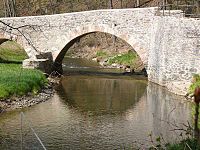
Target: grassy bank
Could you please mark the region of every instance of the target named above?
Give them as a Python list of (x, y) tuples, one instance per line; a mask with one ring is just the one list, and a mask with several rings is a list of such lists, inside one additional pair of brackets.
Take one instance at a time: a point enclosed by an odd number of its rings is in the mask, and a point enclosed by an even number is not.
[(0, 98), (6, 98), (13, 95), (23, 95), (29, 92), (37, 93), (40, 88), (47, 82), (45, 77), (42, 72), (38, 70), (22, 69), (21, 64), (7, 64), (1, 63), (0, 66), (1, 77), (0, 80)]
[(116, 63), (121, 65), (125, 65), (132, 66), (133, 65), (135, 60), (136, 60), (137, 56), (137, 54), (132, 51), (127, 51), (129, 52), (120, 55), (116, 55), (116, 56), (110, 58), (108, 62), (110, 64)]
[(6, 42), (0, 46), (0, 71), (1, 75), (0, 80), (0, 99), (9, 98), (7, 97), (14, 96), (20, 96), (25, 94), (29, 92), (36, 93), (40, 90), (40, 89), (47, 81), (45, 77), (41, 71), (37, 70), (27, 69), (23, 69), (21, 64), (23, 60), (27, 57), (25, 52), (20, 46), (16, 45), (16, 43), (9, 41), (10, 42)]
[(132, 68), (137, 68), (138, 66), (137, 62), (138, 63), (140, 58), (139, 57), (136, 53), (137, 52), (135, 52), (131, 50), (130, 50), (127, 52), (119, 54), (118, 53), (110, 54), (106, 53), (108, 52), (102, 51), (97, 51), (96, 56), (98, 60), (107, 60), (107, 63), (108, 65), (117, 64), (125, 66), (130, 66)]

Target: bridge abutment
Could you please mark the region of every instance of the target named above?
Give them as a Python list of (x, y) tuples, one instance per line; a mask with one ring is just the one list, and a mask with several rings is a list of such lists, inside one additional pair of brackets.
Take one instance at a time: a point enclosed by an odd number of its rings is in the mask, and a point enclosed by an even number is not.
[(53, 58), (51, 52), (46, 52), (48, 53), (41, 53), (37, 55), (34, 57), (27, 59), (23, 61), (23, 68), (36, 69), (38, 69), (45, 73), (50, 74), (52, 71), (53, 62)]
[(27, 59), (23, 61), (23, 68), (33, 69), (37, 69), (40, 70), (45, 73), (50, 74), (52, 70), (51, 69), (52, 65), (52, 61), (51, 61), (48, 59)]

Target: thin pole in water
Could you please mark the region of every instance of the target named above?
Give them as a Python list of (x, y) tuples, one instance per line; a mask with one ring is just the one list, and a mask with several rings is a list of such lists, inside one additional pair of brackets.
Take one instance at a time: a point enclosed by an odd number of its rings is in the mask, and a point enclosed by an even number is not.
[(22, 125), (23, 121), (22, 111), (20, 114), (20, 120), (21, 132), (20, 130), (21, 134), (20, 132), (21, 136), (21, 150), (23, 150), (23, 123)]
[(29, 127), (32, 131), (35, 136), (41, 145), (44, 150), (46, 150), (45, 146), (44, 145), (39, 137), (35, 131), (32, 126), (31, 121), (26, 118), (23, 112), (21, 112), (22, 117), (24, 117), (24, 118), (27, 122)]

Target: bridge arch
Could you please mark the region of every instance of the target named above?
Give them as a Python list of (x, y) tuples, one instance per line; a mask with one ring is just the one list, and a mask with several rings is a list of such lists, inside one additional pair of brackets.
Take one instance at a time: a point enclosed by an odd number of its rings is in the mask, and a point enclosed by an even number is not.
[(113, 35), (114, 35), (118, 38), (122, 39), (123, 40), (127, 43), (134, 49), (141, 59), (145, 67), (146, 65), (147, 67), (147, 54), (148, 50), (143, 48), (142, 45), (142, 43), (138, 42), (137, 38), (135, 37), (133, 36), (135, 35), (130, 36), (130, 34), (125, 32), (122, 33), (117, 31), (117, 29), (115, 25), (108, 25), (102, 24), (104, 25), (94, 25), (80, 26), (72, 30), (71, 30), (65, 34), (61, 35), (61, 39), (58, 39), (58, 41), (64, 40), (67, 42), (62, 42), (62, 48), (59, 50), (52, 52), (54, 63), (55, 64), (62, 64), (62, 61), (65, 55), (68, 50), (77, 40), (86, 35), (92, 33), (98, 32), (107, 33)]

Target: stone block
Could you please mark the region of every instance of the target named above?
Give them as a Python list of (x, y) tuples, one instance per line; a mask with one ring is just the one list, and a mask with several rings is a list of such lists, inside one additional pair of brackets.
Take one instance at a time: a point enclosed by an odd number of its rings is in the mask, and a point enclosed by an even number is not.
[(27, 59), (23, 61), (23, 68), (33, 69), (37, 69), (40, 70), (45, 73), (50, 74), (51, 72), (51, 66), (52, 64), (50, 60), (48, 59)]

